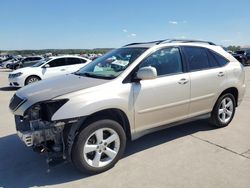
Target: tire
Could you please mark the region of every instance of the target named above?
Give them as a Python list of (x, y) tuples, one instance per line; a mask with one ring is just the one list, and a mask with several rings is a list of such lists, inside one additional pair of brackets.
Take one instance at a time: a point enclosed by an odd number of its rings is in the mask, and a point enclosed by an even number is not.
[(245, 64), (247, 64), (245, 59), (242, 59), (242, 65), (245, 66), (247, 65)]
[(25, 81), (25, 85), (29, 85), (30, 84), (38, 81), (42, 79), (41, 78), (37, 76), (29, 76)]
[(9, 69), (10, 67), (9, 63), (8, 65), (7, 63), (6, 68)]
[[(124, 131), (121, 125), (117, 121), (106, 119), (102, 119), (104, 120), (99, 120), (89, 124), (85, 128), (81, 130), (76, 139), (73, 146), (71, 156), (72, 154), (72, 161), (75, 167), (82, 172), (86, 174), (95, 174), (103, 172), (113, 167), (122, 156), (124, 152), (126, 145), (126, 136)], [(86, 146), (88, 145), (94, 146), (91, 148)], [(106, 155), (107, 152), (110, 156)], [(104, 134), (99, 134), (102, 132)], [(110, 139), (110, 141), (107, 140)]]
[(227, 126), (231, 122), (233, 118), (235, 113), (236, 103), (235, 97), (232, 94), (228, 93), (221, 96), (220, 96), (215, 105), (211, 114), (210, 121), (211, 124), (219, 128)]

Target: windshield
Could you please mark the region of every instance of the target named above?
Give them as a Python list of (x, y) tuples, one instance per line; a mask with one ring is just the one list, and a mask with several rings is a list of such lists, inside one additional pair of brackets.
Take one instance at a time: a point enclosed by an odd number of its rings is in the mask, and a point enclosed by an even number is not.
[(112, 51), (108, 53), (103, 56), (98, 58), (79, 70), (74, 74), (85, 76), (99, 78), (107, 79), (111, 79), (115, 78), (119, 75), (131, 64), (144, 52), (148, 49), (146, 48), (120, 48)]
[(38, 60), (37, 63), (36, 63), (31, 67), (38, 67), (45, 63), (46, 62), (47, 62), (53, 58), (45, 58), (47, 59)]

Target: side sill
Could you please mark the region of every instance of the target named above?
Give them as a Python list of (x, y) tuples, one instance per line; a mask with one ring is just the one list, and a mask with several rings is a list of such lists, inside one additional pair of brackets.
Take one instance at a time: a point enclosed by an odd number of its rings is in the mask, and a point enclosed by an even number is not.
[(194, 117), (179, 121), (175, 122), (160, 126), (153, 128), (148, 129), (138, 132), (136, 132), (132, 133), (131, 138), (131, 140), (135, 140), (145, 135), (162, 130), (168, 128), (183, 124), (195, 121), (197, 120), (206, 119), (210, 118), (211, 114), (212, 113), (208, 113), (200, 115)]

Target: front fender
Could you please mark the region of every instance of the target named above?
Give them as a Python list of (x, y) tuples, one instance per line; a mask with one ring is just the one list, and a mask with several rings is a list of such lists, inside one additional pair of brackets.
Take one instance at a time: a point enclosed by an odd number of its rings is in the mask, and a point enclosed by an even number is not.
[(133, 96), (133, 92), (129, 84), (118, 88), (113, 88), (113, 90), (109, 89), (105, 89), (101, 91), (97, 91), (81, 94), (66, 96), (62, 96), (59, 98), (67, 98), (70, 100), (66, 103), (54, 113), (51, 120), (53, 121), (65, 119), (69, 119), (79, 117), (88, 116), (92, 114), (103, 110), (110, 109), (118, 109), (122, 111), (127, 115), (130, 125), (134, 125), (133, 112), (134, 114)]

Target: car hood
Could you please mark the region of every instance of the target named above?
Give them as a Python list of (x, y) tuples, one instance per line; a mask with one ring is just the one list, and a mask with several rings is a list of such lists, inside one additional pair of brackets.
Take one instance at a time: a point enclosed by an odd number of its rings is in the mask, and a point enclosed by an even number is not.
[(15, 74), (21, 72), (28, 72), (33, 71), (31, 70), (38, 67), (24, 67), (26, 68), (21, 68), (17, 70), (11, 72), (10, 74)]
[(32, 105), (36, 103), (52, 99), (56, 97), (76, 91), (93, 87), (109, 82), (109, 80), (99, 79), (81, 76), (79, 76), (72, 74), (68, 74), (66, 75), (58, 76), (43, 80), (36, 83), (31, 84), (20, 89), (16, 92), (16, 95), (21, 98), (27, 100), (24, 104), (19, 107), (15, 113), (15, 114), (19, 115), (23, 115), (24, 111)]

